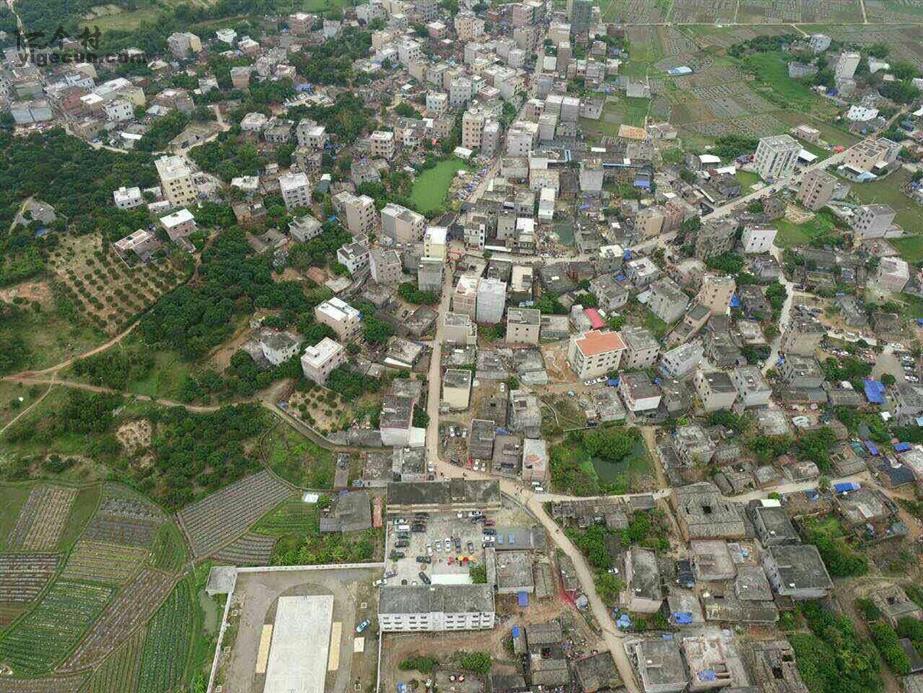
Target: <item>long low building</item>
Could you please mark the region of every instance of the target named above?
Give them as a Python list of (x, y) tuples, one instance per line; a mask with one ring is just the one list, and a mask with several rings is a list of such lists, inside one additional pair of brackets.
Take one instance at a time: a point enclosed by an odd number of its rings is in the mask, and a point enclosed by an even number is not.
[(387, 510), (388, 514), (473, 511), (477, 510), (486, 511), (499, 509), (501, 500), (499, 481), (489, 481), (453, 479), (439, 482), (396, 482), (388, 485)]
[(381, 632), (445, 631), (491, 629), (495, 623), (495, 612), (493, 586), (484, 584), (471, 585), (385, 586), (381, 588), (379, 603), (379, 624)]

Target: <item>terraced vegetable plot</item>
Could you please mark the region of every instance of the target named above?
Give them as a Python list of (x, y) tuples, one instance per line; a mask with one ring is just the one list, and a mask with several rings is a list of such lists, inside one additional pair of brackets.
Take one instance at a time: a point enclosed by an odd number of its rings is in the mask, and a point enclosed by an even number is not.
[(141, 657), (141, 669), (136, 689), (137, 693), (161, 693), (172, 690), (183, 676), (189, 655), (191, 630), (193, 621), (193, 609), (191, 580), (187, 578), (179, 583), (149, 623)]
[(188, 558), (185, 541), (179, 528), (171, 522), (164, 524), (159, 528), (153, 544), (151, 563), (153, 567), (173, 573), (180, 571)]
[(58, 580), (46, 594), (36, 608), (16, 623), (0, 640), (0, 660), (10, 666), (15, 674), (31, 676), (49, 672), (69, 654), (102, 612), (112, 595), (113, 589), (105, 586), (62, 580)]
[(251, 524), (291, 494), (291, 488), (266, 470), (243, 479), (182, 510), (179, 514), (179, 519), (191, 543), (194, 556), (200, 558), (210, 555), (243, 534)]
[(92, 666), (104, 658), (133, 631), (146, 622), (162, 603), (173, 585), (173, 577), (165, 573), (149, 569), (145, 569), (129, 584), (123, 589), (93, 626), (72, 656), (59, 669), (64, 672), (81, 670)]
[(274, 537), (280, 537), (293, 534), (300, 535), (318, 533), (318, 505), (303, 502), (300, 498), (292, 498), (261, 519), (253, 528), (256, 533)]
[(62, 578), (84, 580), (116, 585), (121, 585), (132, 577), (149, 556), (149, 552), (146, 548), (118, 545), (86, 540), (79, 540), (65, 565)]
[(64, 677), (59, 676), (36, 679), (23, 679), (3, 678), (2, 683), (2, 690), (6, 693), (77, 693), (86, 680), (86, 673)]
[(136, 684), (141, 662), (141, 655), (144, 639), (144, 629), (139, 629), (114, 652), (92, 675), (82, 693), (122, 693), (136, 690)]
[(221, 563), (241, 566), (264, 565), (269, 565), (276, 538), (247, 533), (222, 549), (215, 556), (215, 560)]
[(57, 570), (60, 556), (55, 554), (6, 554), (0, 556), (0, 603), (7, 604), (22, 604), (30, 602), (36, 598), (51, 579)]
[(77, 495), (77, 490), (70, 488), (44, 485), (34, 488), (22, 509), (8, 541), (7, 549), (11, 551), (53, 551), (57, 546), (67, 522), (71, 507)]

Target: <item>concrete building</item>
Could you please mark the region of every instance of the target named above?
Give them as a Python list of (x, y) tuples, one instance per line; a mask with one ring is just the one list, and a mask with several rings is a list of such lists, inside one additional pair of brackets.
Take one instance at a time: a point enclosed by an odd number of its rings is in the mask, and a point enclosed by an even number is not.
[(359, 332), (361, 325), (361, 315), (357, 310), (338, 297), (333, 297), (315, 307), (314, 315), (317, 322), (328, 325), (343, 340), (353, 339)]
[(326, 127), (306, 118), (299, 121), (295, 130), (296, 136), (299, 146), (317, 150), (323, 149), (327, 140)]
[(681, 693), (686, 689), (688, 681), (678, 639), (663, 639), (659, 638), (632, 640), (626, 641), (625, 648), (637, 671), (644, 693)]
[(511, 308), (507, 312), (506, 342), (512, 344), (527, 344), (538, 345), (540, 337), (541, 313), (538, 309)]
[(735, 503), (725, 498), (714, 484), (706, 481), (673, 488), (671, 500), (683, 538), (687, 541), (694, 539), (740, 539), (745, 537), (747, 532), (746, 525), (740, 507)]
[(683, 378), (694, 371), (704, 357), (704, 350), (700, 341), (684, 343), (662, 354), (659, 369), (664, 376), (675, 378)]
[(627, 410), (635, 414), (641, 414), (654, 411), (659, 407), (662, 396), (661, 391), (651, 381), (647, 374), (643, 372), (637, 373), (624, 373), (620, 375), (618, 389)]
[(462, 129), (461, 146), (472, 150), (481, 148), (482, 142), (482, 136), (487, 118), (485, 112), (480, 108), (475, 106), (465, 111), (462, 118)]
[(701, 288), (696, 298), (696, 302), (708, 309), (711, 315), (726, 315), (732, 297), (736, 289), (736, 283), (733, 277), (729, 275), (705, 275), (702, 280)]
[(729, 376), (724, 371), (716, 371), (706, 372), (700, 369), (696, 373), (694, 380), (695, 388), (706, 412), (711, 412), (721, 410), (730, 410), (737, 398), (737, 389)]
[(373, 198), (365, 195), (357, 196), (347, 191), (342, 191), (333, 198), (335, 208), (341, 210), (341, 214), (345, 215), (345, 224), (348, 231), (355, 237), (363, 236), (368, 237), (374, 232), (376, 223), (377, 215)]
[(345, 348), (334, 340), (326, 337), (315, 345), (307, 347), (301, 358), (302, 369), (306, 378), (320, 385), (325, 385), (328, 377), (333, 370), (347, 362), (347, 356)]
[(777, 594), (794, 599), (820, 599), (826, 597), (833, 588), (833, 584), (816, 546), (809, 544), (790, 544), (768, 547), (763, 555), (762, 564), (770, 583)]
[(787, 326), (783, 332), (780, 343), (780, 352), (786, 355), (795, 354), (806, 356), (813, 356), (826, 332), (826, 328), (817, 320), (813, 316), (801, 313), (793, 313)]
[(478, 276), (467, 274), (462, 274), (459, 278), (452, 296), (452, 309), (454, 313), (466, 315), (472, 319), (476, 319), (477, 315), (477, 309), (478, 289), (480, 280)]
[(497, 279), (485, 278), (479, 282), (477, 290), (476, 321), (479, 323), (496, 324), (502, 321), (506, 302), (506, 283)]
[(176, 242), (185, 238), (193, 232), (197, 227), (195, 220), (191, 212), (187, 208), (183, 208), (164, 216), (159, 219), (161, 226), (167, 234), (171, 241)]
[(300, 172), (296, 173), (291, 173), (280, 176), (279, 180), (280, 190), (287, 210), (291, 210), (310, 206), (311, 200), (311, 188), (309, 180), (306, 174)]
[(858, 237), (862, 239), (880, 238), (885, 236), (892, 228), (896, 213), (889, 205), (873, 204), (860, 206), (856, 211), (852, 221), (852, 225)]
[(650, 614), (658, 612), (662, 606), (664, 595), (656, 554), (651, 550), (645, 549), (638, 546), (631, 546), (625, 557), (625, 589), (620, 598), (621, 604), (631, 612)]
[(770, 251), (777, 233), (777, 229), (770, 227), (758, 225), (747, 225), (742, 233), (741, 244), (745, 254), (758, 254), (771, 252)]
[(714, 690), (729, 686), (735, 681), (728, 663), (730, 656), (725, 645), (725, 641), (720, 631), (706, 632), (691, 636), (683, 637), (681, 646), (689, 672), (689, 685), (688, 692), (693, 693)]
[(619, 333), (606, 330), (592, 330), (579, 334), (571, 335), (568, 351), (568, 361), (578, 378), (582, 380), (602, 376), (619, 368), (622, 353), (626, 346)]
[(897, 257), (883, 257), (880, 261), (877, 272), (877, 282), (879, 286), (887, 291), (897, 293), (903, 291), (910, 278), (910, 269), (907, 262)]
[(396, 250), (388, 250), (380, 248), (375, 248), (370, 252), (369, 259), (369, 266), (372, 279), (379, 284), (390, 286), (400, 284), (403, 278), (402, 267), (402, 263), (400, 255)]
[(651, 285), (648, 306), (651, 312), (667, 324), (672, 324), (682, 316), (689, 304), (689, 298), (672, 279), (666, 277), (656, 281)]
[(789, 354), (777, 369), (782, 380), (790, 386), (795, 388), (810, 389), (820, 388), (824, 383), (825, 375), (816, 360), (810, 356), (803, 356), (796, 354)]
[(472, 379), (472, 371), (467, 369), (446, 369), (443, 379), (442, 402), (448, 405), (450, 409), (458, 411), (467, 409), (469, 405)]
[(907, 423), (913, 421), (923, 413), (923, 385), (904, 382), (897, 384), (888, 390), (889, 409), (894, 417), (901, 423)]
[(381, 218), (382, 234), (396, 243), (407, 244), (419, 242), (423, 237), (426, 226), (426, 219), (421, 215), (395, 203), (388, 203), (381, 211)]
[(453, 313), (451, 312), (446, 314), (443, 327), (443, 337), (446, 344), (475, 345), (477, 342), (477, 326), (469, 314), (463, 313)]
[(510, 391), (510, 396), (507, 428), (512, 431), (521, 433), (525, 436), (531, 438), (538, 438), (541, 433), (541, 424), (542, 418), (539, 398), (530, 392), (519, 389)]
[(673, 438), (673, 447), (682, 463), (690, 468), (698, 465), (706, 465), (711, 461), (716, 449), (716, 445), (710, 438), (703, 428), (697, 424), (677, 426)]
[(290, 332), (281, 332), (273, 331), (265, 334), (259, 339), (259, 344), (262, 354), (272, 366), (278, 366), (292, 358), (299, 352), (302, 341), (300, 336)]
[(390, 394), (383, 397), (379, 428), (383, 445), (395, 447), (403, 447), (411, 445), (411, 434), (413, 427), (413, 414), (415, 401), (414, 397)]
[(368, 243), (363, 240), (357, 240), (352, 243), (348, 243), (337, 250), (337, 261), (348, 269), (351, 275), (355, 276), (357, 273), (361, 273), (369, 268), (370, 254)]
[(369, 136), (370, 153), (373, 158), (382, 158), (390, 161), (395, 156), (395, 140), (394, 133), (389, 131), (375, 131)]
[(441, 294), (445, 267), (444, 261), (423, 257), (418, 264), (417, 271), (417, 283), (419, 290), (433, 292), (437, 294)]
[(116, 207), (123, 210), (136, 208), (142, 205), (144, 201), (140, 188), (136, 187), (127, 188), (124, 185), (113, 192), (113, 197)]
[(861, 60), (861, 56), (859, 52), (843, 51), (836, 59), (833, 66), (835, 81), (849, 80), (853, 78), (857, 68)]
[(546, 441), (541, 438), (523, 438), (522, 468), (522, 480), (529, 483), (534, 482), (544, 483), (547, 479), (549, 468), (549, 454)]
[(628, 326), (621, 331), (621, 335), (626, 347), (621, 363), (621, 367), (626, 370), (641, 369), (649, 368), (655, 364), (660, 354), (661, 344), (648, 329), (642, 327)]
[(769, 406), (772, 390), (758, 366), (748, 366), (736, 367), (732, 372), (731, 378), (737, 391), (738, 401), (742, 407)]
[(695, 238), (695, 258), (704, 261), (712, 257), (726, 253), (732, 250), (735, 244), (737, 224), (733, 219), (719, 219), (704, 221)]
[(448, 229), (445, 227), (427, 226), (423, 239), (423, 254), (424, 258), (434, 259), (444, 261), (447, 253), (447, 237)]
[(797, 198), (804, 207), (813, 211), (817, 211), (824, 207), (832, 199), (837, 187), (837, 179), (832, 175), (821, 169), (813, 169), (805, 174), (800, 185)]
[(494, 592), (492, 585), (481, 584), (463, 585), (435, 585), (412, 586), (381, 586), (379, 598), (378, 619), (381, 632), (436, 632), (493, 629), (495, 622)]
[(761, 178), (765, 181), (772, 182), (787, 178), (794, 170), (802, 146), (789, 135), (774, 135), (761, 138), (754, 157), (754, 165)]
[(747, 510), (760, 543), (765, 547), (786, 544), (793, 544), (800, 543), (800, 537), (792, 524), (787, 512), (778, 502), (766, 505), (756, 500)]
[(155, 164), (161, 184), (162, 191), (167, 200), (175, 207), (180, 207), (193, 204), (197, 201), (198, 194), (192, 179), (192, 173), (183, 158), (173, 155), (162, 157), (156, 160)]
[(310, 214), (306, 214), (292, 220), (289, 225), (289, 235), (295, 240), (299, 242), (305, 242), (319, 236), (323, 231), (322, 224)]

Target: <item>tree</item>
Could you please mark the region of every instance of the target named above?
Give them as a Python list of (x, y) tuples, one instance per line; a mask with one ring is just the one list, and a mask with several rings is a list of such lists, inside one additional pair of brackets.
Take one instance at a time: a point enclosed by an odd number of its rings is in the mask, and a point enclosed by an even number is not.
[(487, 573), (486, 564), (482, 562), (471, 566), (469, 570), (469, 575), (473, 584), (487, 584)]
[(492, 667), (492, 657), (488, 652), (480, 651), (474, 651), (472, 652), (461, 652), (459, 658), (459, 665), (462, 669), (482, 675), (488, 674)]

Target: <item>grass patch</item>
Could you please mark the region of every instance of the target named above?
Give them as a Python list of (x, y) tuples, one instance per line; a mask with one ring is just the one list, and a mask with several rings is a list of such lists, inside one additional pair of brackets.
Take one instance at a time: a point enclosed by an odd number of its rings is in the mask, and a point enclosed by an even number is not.
[[(756, 77), (756, 82), (763, 87), (762, 92), (783, 108), (807, 113), (831, 109), (811, 89), (808, 84), (788, 77), (788, 58), (780, 51), (755, 53), (745, 56), (741, 61), (744, 68)], [(767, 90), (772, 93), (766, 95)]]
[(167, 522), (159, 527), (153, 543), (151, 561), (153, 567), (173, 573), (180, 572), (188, 559), (188, 554), (185, 541), (178, 527), (172, 522)]
[(923, 235), (918, 235), (897, 239), (888, 239), (888, 242), (892, 244), (898, 251), (903, 259), (909, 263), (916, 264), (923, 260)]
[(808, 244), (813, 239), (835, 231), (835, 225), (830, 215), (824, 212), (819, 212), (810, 220), (801, 224), (795, 224), (783, 218), (776, 222), (778, 231), (775, 241), (775, 245), (784, 248)]
[(28, 498), (32, 488), (32, 484), (2, 484), (0, 488), (0, 503), (4, 509), (0, 516), (0, 551), (5, 550), (9, 534), (15, 525), (22, 507)]
[(429, 216), (434, 215), (443, 208), (451, 184), (457, 172), (468, 169), (468, 165), (457, 156), (441, 161), (431, 168), (425, 170), (414, 180), (410, 196), (411, 203), (419, 213)]
[(299, 487), (315, 489), (332, 489), (335, 475), (335, 459), (331, 452), (320, 447), (288, 425), (277, 424), (273, 430), (266, 435), (262, 442), (262, 459), (278, 475)]
[(20, 383), (0, 381), (0, 429), (7, 424), (35, 401), (45, 390), (45, 386), (26, 386)]
[(189, 362), (184, 360), (175, 352), (160, 350), (154, 353), (154, 366), (144, 379), (130, 382), (127, 387), (129, 392), (157, 399), (179, 400), (184, 380), (192, 373)]
[(752, 186), (760, 182), (760, 178), (758, 174), (748, 171), (738, 169), (735, 174), (736, 178), (741, 185), (742, 189), (742, 194), (747, 194), (750, 190)]

